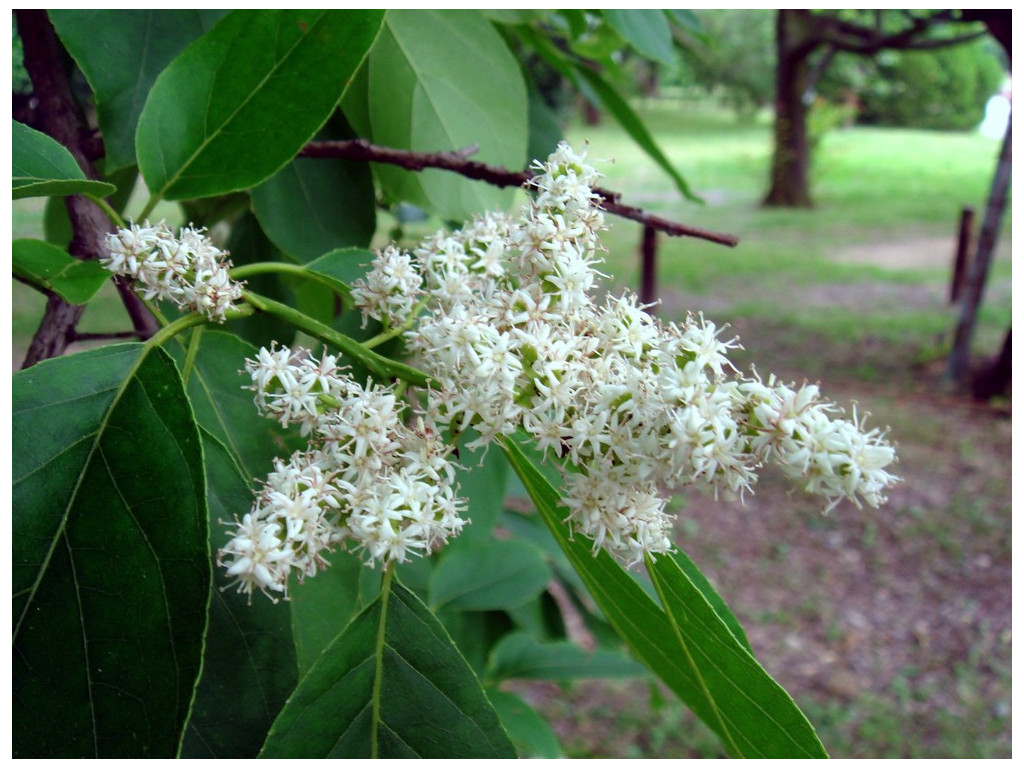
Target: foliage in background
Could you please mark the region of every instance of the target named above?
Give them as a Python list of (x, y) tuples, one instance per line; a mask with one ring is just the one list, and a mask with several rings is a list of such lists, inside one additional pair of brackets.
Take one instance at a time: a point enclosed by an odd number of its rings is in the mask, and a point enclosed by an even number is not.
[(879, 56), (859, 95), (860, 104), (859, 121), (865, 124), (944, 130), (973, 130), (982, 120), (988, 99), (997, 92), (1005, 77), (999, 58), (991, 41), (978, 41), (974, 43), (932, 51), (892, 51)]
[(759, 111), (772, 103), (774, 96), (774, 57), (775, 13), (768, 9), (740, 10), (713, 10), (705, 9), (695, 12), (705, 34), (704, 38), (691, 38), (692, 42), (683, 49), (686, 60), (692, 68), (696, 81), (711, 93), (720, 96), (724, 104), (733, 109), (741, 122), (750, 122)]

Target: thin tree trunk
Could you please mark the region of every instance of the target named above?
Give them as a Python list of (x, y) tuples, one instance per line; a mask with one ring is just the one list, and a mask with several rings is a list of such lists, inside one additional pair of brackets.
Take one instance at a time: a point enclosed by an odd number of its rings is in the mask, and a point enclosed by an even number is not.
[(948, 364), (947, 378), (954, 382), (963, 381), (968, 372), (970, 360), (970, 348), (982, 299), (998, 237), (1000, 227), (1005, 208), (1011, 173), (1012, 163), (1011, 138), (1012, 126), (1008, 124), (987, 204), (975, 258), (971, 264), (960, 315)]

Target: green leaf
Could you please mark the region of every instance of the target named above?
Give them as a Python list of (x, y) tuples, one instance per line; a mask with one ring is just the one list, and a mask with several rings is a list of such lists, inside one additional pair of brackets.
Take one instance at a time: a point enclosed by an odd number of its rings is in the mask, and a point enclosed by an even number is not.
[(49, 136), (12, 120), (12, 199), (43, 196), (63, 196), (79, 194), (100, 199), (116, 191), (114, 186), (104, 182), (88, 179), (69, 151)]
[(712, 586), (705, 575), (701, 572), (693, 561), (683, 552), (677, 549), (669, 555), (675, 560), (677, 565), (713, 608), (718, 616), (742, 646), (753, 655), (753, 650), (742, 626), (723, 599)]
[(13, 274), (42, 288), (56, 293), (71, 304), (80, 305), (87, 303), (111, 277), (111, 273), (96, 261), (83, 261), (72, 257), (63, 250), (41, 240), (19, 239), (12, 242), (12, 260)]
[(529, 128), (528, 157), (544, 160), (555, 148), (564, 137), (564, 132), (554, 112), (544, 100), (535, 84), (532, 80), (528, 82), (529, 116)]
[(254, 186), (276, 174), (326, 122), (377, 34), (385, 12), (368, 10), (270, 11), (240, 11), (231, 12), (208, 33), (192, 44), (165, 69), (153, 86), (137, 126), (136, 146), (140, 169), (151, 192), (158, 197), (177, 199), (213, 196)]
[(459, 442), (459, 465), (456, 470), (456, 479), (459, 496), (467, 500), (467, 516), (471, 523), (463, 528), (459, 536), (449, 543), (447, 551), (471, 545), (480, 541), (491, 541), (493, 534), (493, 529), (504, 511), (505, 493), (509, 473), (507, 463), (500, 452), (484, 447), (473, 449), (465, 445), (480, 436), (474, 429), (461, 434)]
[(557, 759), (563, 756), (558, 740), (547, 721), (518, 696), (496, 689), (489, 689), (487, 693), (489, 698), (504, 726), (524, 757), (552, 758)]
[[(372, 174), (367, 163), (325, 158), (296, 158), (270, 179), (252, 190), (252, 207), (265, 233), (283, 251), (301, 263), (308, 262), (332, 250), (345, 247), (368, 247), (376, 227), (376, 202)], [(348, 131), (344, 137), (338, 133), (322, 134), (317, 139), (346, 138), (352, 134)]]
[(676, 58), (670, 26), (663, 11), (656, 9), (604, 9), (603, 14), (605, 21), (639, 52), (649, 58), (670, 66), (676, 66)]
[(601, 609), (634, 654), (668, 685), (693, 711), (721, 737), (725, 746), (736, 757), (828, 757), (810, 724), (786, 692), (765, 671), (729, 630), (700, 592), (670, 557), (658, 558), (658, 588), (668, 607), (668, 613), (654, 603), (637, 583), (603, 550), (593, 555), (588, 543), (569, 534), (557, 493), (516, 444), (506, 440), (503, 449), (549, 527)]
[(526, 633), (517, 632), (509, 635), (493, 650), (487, 672), (487, 680), (494, 681), (513, 679), (560, 680), (641, 677), (649, 674), (647, 669), (618, 651), (599, 649), (589, 652), (569, 641), (541, 642)]
[(457, 651), (441, 624), (412, 593), (396, 582), (384, 587), (379, 597), (348, 625), (304, 678), (272, 728), (261, 757), (403, 758), (414, 757), (453, 759), (515, 757), (515, 751), (471, 669)]
[(364, 606), (361, 600), (360, 583), (361, 577), (372, 573), (356, 555), (343, 551), (326, 555), (330, 567), (299, 584), (296, 579), (290, 586), (290, 600), (292, 607), (292, 623), (300, 676), (304, 677), (320, 657), (322, 653)]
[(326, 279), (333, 287), (336, 292), (347, 297), (350, 293), (350, 287), (353, 282), (364, 275), (374, 258), (374, 254), (367, 250), (359, 248), (344, 248), (331, 251), (305, 265), (306, 270)]
[(597, 73), (582, 64), (577, 64), (575, 70), (578, 76), (593, 89), (603, 104), (643, 151), (672, 178), (681, 194), (688, 199), (700, 203), (701, 199), (693, 194), (685, 180), (657, 144), (647, 127), (639, 116), (622, 96)]
[[(471, 159), (512, 169), (521, 169), (527, 161), (527, 97), (519, 65), (498, 33), (479, 11), (445, 10), (393, 10), (388, 13), (382, 32), (370, 55), (368, 65), (369, 114), (373, 140), (382, 145), (417, 151), (463, 150), (473, 145), (479, 149)], [(377, 166), (377, 175), (393, 199), (411, 202), (446, 219), (464, 220), (481, 211), (507, 207), (512, 193), (435, 169), (416, 174), (391, 166)]]
[(173, 757), (177, 753), (200, 665), (211, 579), (202, 457), (198, 433), (174, 363), (162, 350), (132, 344), (107, 347), (44, 362), (13, 376), (13, 642), (13, 752), (16, 757)]
[(654, 562), (648, 561), (648, 572), (658, 592), (677, 641), (713, 708), (725, 745), (734, 753), (755, 756), (787, 753), (791, 756), (812, 757), (827, 757), (812, 727), (788, 694), (770, 678), (753, 656), (737, 639), (675, 560), (670, 557), (659, 557)]
[(510, 540), (498, 541), (478, 541), (445, 554), (432, 576), (430, 593), (432, 606), (460, 610), (491, 610), (519, 605), (539, 595), (551, 579), (552, 574), (540, 550), (527, 542)]
[(210, 29), (228, 11), (220, 10), (50, 10), (49, 16), (61, 40), (82, 71), (94, 93), (99, 125), (102, 132), (108, 172), (135, 164), (135, 129), (150, 89), (157, 76), (187, 45)]
[[(290, 603), (283, 601), (275, 603), (259, 595), (252, 599), (234, 589), (223, 568), (214, 566), (214, 580), (201, 676), (180, 755), (187, 758), (250, 758), (256, 756), (272, 723), (297, 683), (296, 654), (290, 631)], [(213, 553), (226, 544), (231, 533), (221, 522), (240, 518), (250, 510), (253, 497), (248, 477), (242, 473), (230, 452), (207, 432), (202, 431), (204, 462), (206, 467), (211, 549)]]

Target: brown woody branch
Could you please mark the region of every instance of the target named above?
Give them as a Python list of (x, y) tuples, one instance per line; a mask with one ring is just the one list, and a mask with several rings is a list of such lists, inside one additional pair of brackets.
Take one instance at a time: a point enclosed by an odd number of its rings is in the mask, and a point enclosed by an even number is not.
[[(41, 10), (16, 10), (18, 29), (24, 45), (25, 66), (32, 81), (38, 104), (35, 114), (41, 129), (69, 150), (88, 177), (96, 179), (96, 173), (82, 145), (83, 125), (62, 65), (61, 48), (46, 12)], [(42, 360), (61, 355), (76, 338), (76, 326), (84, 310), (83, 306), (71, 305), (52, 292), (48, 297), (43, 318), (22, 364), (26, 368)], [(73, 196), (66, 199), (73, 235), (68, 251), (71, 255), (84, 260), (97, 258), (101, 252), (111, 222), (95, 203), (81, 196)], [(118, 287), (138, 335), (147, 336), (156, 330), (155, 320), (122, 280)]]
[[(458, 151), (423, 153), (378, 146), (364, 139), (309, 142), (299, 153), (301, 157), (343, 159), (356, 161), (384, 163), (415, 171), (433, 168), (445, 170), (498, 187), (519, 187), (531, 180), (535, 174), (524, 171), (513, 171), (467, 159), (476, 151), (475, 147)], [(650, 226), (671, 236), (693, 237), (732, 247), (738, 243), (737, 237), (676, 223), (652, 214), (640, 208), (620, 203), (618, 193), (597, 187), (594, 191), (603, 198), (602, 206), (605, 211)]]

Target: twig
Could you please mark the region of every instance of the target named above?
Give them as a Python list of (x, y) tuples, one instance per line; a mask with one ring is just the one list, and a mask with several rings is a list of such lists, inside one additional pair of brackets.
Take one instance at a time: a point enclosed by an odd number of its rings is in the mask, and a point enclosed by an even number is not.
[[(513, 171), (467, 159), (474, 148), (447, 152), (415, 152), (374, 145), (362, 138), (344, 141), (320, 141), (308, 143), (300, 152), (300, 156), (314, 158), (330, 158), (390, 164), (414, 171), (435, 168), (453, 172), (470, 179), (482, 181), (497, 187), (520, 187), (534, 177), (527, 171)], [(718, 233), (673, 222), (636, 207), (619, 203), (619, 193), (597, 187), (594, 191), (603, 198), (603, 210), (654, 228), (671, 236), (684, 236), (697, 238), (732, 247), (740, 241), (735, 236)]]

